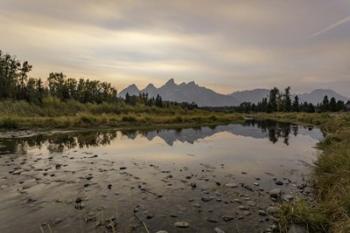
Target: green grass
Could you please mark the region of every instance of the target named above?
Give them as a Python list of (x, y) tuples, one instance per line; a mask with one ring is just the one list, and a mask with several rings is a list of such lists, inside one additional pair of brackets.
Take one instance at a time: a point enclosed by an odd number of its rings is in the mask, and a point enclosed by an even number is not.
[(23, 101), (6, 101), (0, 102), (0, 128), (5, 129), (62, 129), (98, 127), (109, 128), (111, 127), (116, 128), (143, 128), (166, 127), (170, 125), (177, 126), (191, 126), (217, 124), (241, 121), (243, 120), (242, 114), (236, 114), (214, 113), (198, 109), (192, 110), (187, 110), (177, 106), (169, 108), (161, 108), (142, 105), (131, 106), (121, 103), (83, 104), (73, 101), (62, 102), (53, 98), (47, 98), (40, 106)]
[(318, 145), (322, 152), (317, 161), (311, 178), (315, 190), (314, 197), (315, 201), (311, 203), (305, 203), (305, 201), (298, 200), (291, 204), (283, 204), (280, 224), (282, 232), (286, 232), (290, 223), (295, 223), (305, 225), (310, 232), (323, 232), (346, 233), (350, 232), (350, 113), (325, 113), (319, 114), (315, 113), (311, 114), (300, 113), (296, 114), (295, 113), (285, 114), (277, 113), (279, 114), (261, 114), (257, 117), (264, 119), (273, 119), (297, 123), (317, 125), (327, 132), (327, 137)]

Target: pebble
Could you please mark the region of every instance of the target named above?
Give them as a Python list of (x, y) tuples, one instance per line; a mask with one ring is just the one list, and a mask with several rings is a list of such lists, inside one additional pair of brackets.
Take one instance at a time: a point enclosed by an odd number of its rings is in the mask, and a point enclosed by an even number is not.
[(203, 197), (200, 199), (204, 202), (208, 202), (214, 199), (213, 198), (213, 197)]
[(233, 201), (240, 204), (243, 202), (239, 199), (234, 199)]
[(226, 232), (221, 229), (217, 227), (215, 228), (214, 229), (215, 233), (224, 233)]
[(288, 233), (307, 233), (306, 229), (303, 227), (299, 225), (292, 224), (289, 228)]
[(275, 183), (275, 184), (280, 186), (284, 184), (283, 181), (279, 180), (278, 179)]
[(239, 186), (235, 183), (228, 183), (224, 185), (227, 187), (232, 188), (236, 188)]
[(281, 190), (277, 188), (275, 189), (273, 189), (269, 191), (270, 196), (274, 198), (279, 198), (281, 195)]
[(211, 218), (207, 218), (207, 221), (211, 223), (218, 223), (218, 220)]
[(60, 218), (56, 218), (54, 221), (55, 226), (56, 225), (62, 222), (64, 220)]
[(224, 216), (222, 217), (223, 221), (228, 222), (234, 220), (234, 217), (230, 216)]
[(280, 211), (280, 208), (279, 207), (271, 206), (267, 208), (266, 212), (270, 215), (276, 217)]
[(261, 216), (266, 216), (266, 212), (263, 210), (258, 210), (258, 214)]
[(247, 204), (248, 205), (252, 207), (256, 206), (256, 202), (252, 201), (248, 201)]
[(246, 210), (244, 212), (243, 210), (243, 215), (247, 216), (251, 215), (251, 212)]
[(284, 195), (282, 197), (283, 200), (289, 202), (293, 200), (295, 198), (291, 195), (288, 194)]
[(237, 207), (241, 210), (249, 210), (249, 207), (241, 205)]
[(175, 222), (174, 226), (178, 228), (187, 228), (191, 225), (187, 222), (183, 221), (178, 221), (180, 222)]

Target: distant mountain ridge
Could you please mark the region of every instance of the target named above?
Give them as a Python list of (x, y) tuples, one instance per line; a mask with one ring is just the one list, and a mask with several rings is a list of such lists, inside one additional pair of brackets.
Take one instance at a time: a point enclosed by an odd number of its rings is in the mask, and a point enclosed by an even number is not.
[[(118, 96), (125, 99), (126, 94), (133, 95), (138, 95), (141, 93), (147, 93), (150, 98), (160, 95), (163, 100), (178, 102), (189, 102), (187, 103), (195, 102), (198, 106), (205, 107), (237, 106), (244, 102), (248, 102), (257, 103), (269, 95), (269, 89), (257, 89), (233, 92), (233, 93), (227, 95), (218, 93), (208, 88), (200, 86), (193, 81), (186, 83), (175, 84), (174, 79), (170, 79), (165, 84), (158, 88), (152, 84), (148, 84), (145, 88), (141, 90), (134, 84), (129, 86), (120, 92)], [(326, 94), (330, 98), (334, 97), (338, 100), (346, 101), (350, 99), (330, 89), (316, 89), (309, 93), (297, 94), (299, 96), (300, 102), (309, 102), (315, 104), (319, 103)]]

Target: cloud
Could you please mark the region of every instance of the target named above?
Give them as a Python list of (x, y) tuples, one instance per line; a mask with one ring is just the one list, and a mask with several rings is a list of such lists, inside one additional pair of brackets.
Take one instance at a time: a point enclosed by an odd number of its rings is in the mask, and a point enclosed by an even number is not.
[[(146, 1), (108, 0), (57, 0), (0, 0), (0, 31), (4, 32), (0, 38), (1, 49), (31, 62), (34, 66), (33, 75), (44, 77), (51, 71), (62, 71), (74, 77), (86, 77), (108, 80), (120, 88), (130, 83), (136, 83), (142, 86), (149, 82), (160, 84), (172, 77), (180, 82), (194, 80), (202, 85), (218, 88), (224, 92), (240, 89), (292, 85), (312, 89), (332, 79), (335, 87), (342, 90), (342, 85), (350, 73), (348, 62), (350, 58), (350, 33), (344, 30), (326, 40), (310, 40), (306, 38), (317, 28), (321, 28), (339, 15), (347, 15), (350, 2), (343, 0), (309, 0), (264, 1), (228, 0), (186, 0), (170, 1), (152, 0)], [(346, 18), (313, 34), (320, 35), (345, 23)], [(303, 82), (304, 77), (313, 77), (312, 82)]]

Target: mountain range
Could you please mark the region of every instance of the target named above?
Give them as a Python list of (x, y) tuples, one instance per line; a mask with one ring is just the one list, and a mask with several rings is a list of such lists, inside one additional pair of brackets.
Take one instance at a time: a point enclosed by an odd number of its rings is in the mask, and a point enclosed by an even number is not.
[[(257, 103), (269, 95), (269, 89), (257, 89), (233, 92), (233, 93), (227, 95), (218, 93), (208, 88), (200, 86), (193, 81), (186, 83), (176, 84), (173, 78), (165, 83), (165, 84), (158, 88), (151, 84), (147, 85), (144, 89), (140, 90), (134, 83), (120, 92), (118, 96), (125, 99), (126, 94), (133, 95), (138, 95), (141, 93), (147, 93), (150, 98), (160, 95), (163, 100), (178, 102), (189, 102), (187, 103), (195, 102), (198, 106), (207, 107), (237, 106), (242, 103), (245, 102)], [(326, 94), (329, 98), (333, 97), (339, 100), (347, 101), (349, 98), (341, 95), (333, 90), (329, 89), (317, 89), (307, 93), (297, 94), (301, 102), (309, 102), (315, 104), (319, 103)]]

